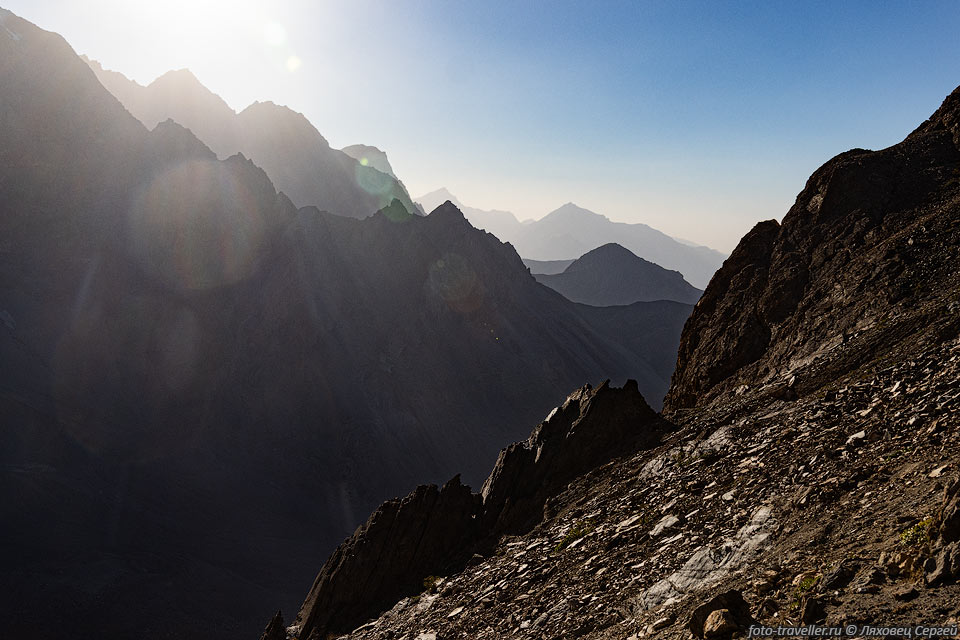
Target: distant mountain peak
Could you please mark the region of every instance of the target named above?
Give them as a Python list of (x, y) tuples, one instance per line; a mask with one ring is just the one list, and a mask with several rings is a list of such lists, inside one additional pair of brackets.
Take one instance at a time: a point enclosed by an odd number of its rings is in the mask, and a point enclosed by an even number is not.
[(653, 264), (617, 243), (607, 243), (588, 252), (570, 264), (566, 271), (570, 272), (593, 267), (594, 264), (603, 264), (606, 268), (613, 264), (632, 265), (639, 263)]
[(560, 293), (572, 301), (598, 306), (625, 305), (640, 301), (669, 300), (692, 304), (698, 300), (702, 292), (688, 283), (678, 271), (669, 270), (638, 256), (618, 243), (607, 243), (586, 253), (566, 267), (561, 273), (534, 275), (536, 280)]
[(445, 187), (440, 187), (440, 188), (426, 194), (416, 199), (419, 201), (429, 202), (443, 199), (443, 201), (450, 202), (460, 209), (464, 206), (460, 200)]
[(449, 199), (429, 213), (428, 218), (433, 219), (439, 219), (444, 220), (448, 219), (462, 221), (466, 222), (466, 219), (460, 209)]
[(545, 216), (542, 220), (572, 220), (576, 219), (583, 220), (603, 220), (610, 221), (607, 217), (579, 206), (572, 202), (568, 202)]
[(152, 84), (159, 83), (189, 83), (201, 86), (204, 90), (209, 91), (202, 84), (192, 71), (187, 68), (180, 68), (182, 69), (171, 70), (164, 73), (156, 78)]

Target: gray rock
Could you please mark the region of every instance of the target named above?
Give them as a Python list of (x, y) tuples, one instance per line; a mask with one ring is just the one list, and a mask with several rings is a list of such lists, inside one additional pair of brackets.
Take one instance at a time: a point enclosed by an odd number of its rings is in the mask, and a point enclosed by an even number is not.
[(706, 603), (699, 606), (693, 611), (687, 624), (687, 628), (691, 631), (696, 638), (728, 638), (736, 631), (745, 629), (756, 622), (752, 616), (748, 605), (739, 591), (735, 590), (730, 590), (715, 597)]

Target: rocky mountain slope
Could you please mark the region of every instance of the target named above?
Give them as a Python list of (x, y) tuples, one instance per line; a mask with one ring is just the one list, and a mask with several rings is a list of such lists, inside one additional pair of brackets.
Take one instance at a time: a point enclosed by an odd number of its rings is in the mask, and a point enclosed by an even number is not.
[(569, 203), (538, 220), (519, 221), (512, 213), (503, 211), (486, 211), (463, 205), (444, 188), (415, 199), (429, 211), (434, 203), (450, 200), (458, 205), (474, 226), (489, 231), (505, 242), (511, 243), (523, 258), (541, 261), (564, 260), (574, 258), (605, 244), (617, 243), (643, 258), (669, 270), (679, 271), (694, 287), (704, 288), (724, 260), (725, 255), (715, 250), (678, 241), (647, 225), (615, 222), (604, 216)]
[(366, 218), (398, 198), (410, 212), (418, 212), (402, 184), (392, 175), (330, 146), (326, 140), (302, 114), (270, 102), (256, 102), (239, 113), (234, 112), (221, 98), (205, 88), (188, 69), (167, 72), (145, 87), (116, 72), (103, 69), (96, 61), (84, 58), (104, 86), (139, 120), (150, 129), (169, 118), (189, 129), (222, 159), (241, 152), (264, 169), (274, 184), (298, 206), (314, 206), (346, 217)]
[(84, 637), (147, 638), (191, 636), (203, 621), (205, 637), (230, 637), (264, 618), (280, 600), (286, 609), (298, 604), (319, 563), (376, 505), (425, 481), (443, 480), (458, 472), (476, 485), (502, 444), (518, 438), (568, 391), (586, 380), (635, 378), (651, 402), (665, 394), (688, 304), (642, 303), (610, 311), (573, 304), (533, 280), (511, 247), (470, 226), (449, 203), (424, 217), (410, 215), (398, 201), (362, 221), (293, 205), (260, 168), (241, 154), (222, 160), (187, 129), (169, 120), (149, 131), (112, 96), (63, 39), (3, 11), (0, 35), (0, 335), (0, 555), (0, 625), (10, 637)]
[(688, 283), (679, 272), (666, 270), (637, 256), (618, 244), (610, 243), (588, 252), (573, 262), (558, 275), (533, 274), (537, 281), (553, 289), (573, 301), (596, 306), (624, 305), (639, 301), (672, 300), (694, 304), (703, 292)]
[(414, 199), (426, 210), (431, 210), (446, 201), (450, 201), (460, 209), (471, 224), (477, 228), (490, 232), (505, 242), (513, 242), (509, 239), (514, 237), (518, 228), (524, 224), (530, 224), (531, 220), (521, 223), (511, 212), (498, 210), (483, 210), (466, 205), (444, 187)]
[[(816, 171), (782, 224), (763, 222), (744, 238), (713, 280), (684, 328), (678, 364), (660, 426), (628, 453), (613, 445), (592, 458), (591, 471), (556, 466), (579, 477), (548, 487), (542, 510), (527, 508), (533, 529), (507, 531), (473, 550), (472, 558), (437, 562), (418, 586), (408, 573), (395, 602), (367, 603), (382, 613), (338, 637), (355, 639), (536, 638), (729, 638), (753, 624), (855, 626), (846, 636), (862, 636), (861, 625), (957, 625), (960, 617), (960, 389), (960, 271), (955, 258), (960, 247), (960, 91), (956, 89), (933, 116), (898, 145), (876, 152), (858, 150), (841, 154)], [(309, 627), (315, 601), (308, 598), (287, 637), (323, 638)], [(354, 565), (362, 564), (375, 516), (351, 538)], [(514, 445), (535, 459), (549, 418), (526, 443)], [(392, 554), (394, 538), (383, 536), (371, 546), (380, 554)], [(620, 428), (618, 420), (600, 419), (591, 429)], [(649, 429), (649, 418), (628, 418), (634, 429)], [(564, 407), (580, 406), (583, 390), (572, 395)]]

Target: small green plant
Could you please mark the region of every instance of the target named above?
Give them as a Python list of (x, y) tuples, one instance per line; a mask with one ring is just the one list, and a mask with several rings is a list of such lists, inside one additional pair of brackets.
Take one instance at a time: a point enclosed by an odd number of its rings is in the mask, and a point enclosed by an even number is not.
[(577, 522), (564, 537), (554, 548), (554, 551), (559, 551), (565, 548), (574, 542), (588, 535), (594, 531), (596, 527), (595, 522), (591, 519), (585, 519)]
[(432, 594), (437, 593), (439, 584), (443, 579), (435, 575), (431, 575), (423, 578), (423, 589), (425, 593), (430, 593)]
[(922, 546), (929, 542), (929, 536), (928, 531), (932, 523), (932, 519), (928, 518), (919, 522), (902, 532), (899, 536), (901, 545), (905, 547), (912, 547), (914, 548)]
[(804, 595), (810, 591), (815, 586), (819, 580), (819, 576), (810, 575), (803, 578), (796, 587), (790, 608), (793, 612), (800, 608)]

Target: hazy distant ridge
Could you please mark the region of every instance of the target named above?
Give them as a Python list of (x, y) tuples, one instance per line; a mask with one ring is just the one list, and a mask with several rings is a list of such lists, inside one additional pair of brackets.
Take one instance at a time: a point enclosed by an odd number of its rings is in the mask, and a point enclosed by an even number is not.
[(366, 217), (398, 198), (411, 213), (417, 211), (405, 188), (392, 174), (378, 170), (375, 163), (364, 164), (342, 151), (331, 148), (328, 142), (303, 114), (270, 102), (255, 102), (239, 113), (234, 112), (220, 97), (210, 91), (187, 69), (167, 72), (145, 87), (116, 72), (104, 70), (98, 62), (83, 57), (100, 81), (124, 106), (130, 113), (150, 129), (169, 118), (190, 130), (222, 159), (240, 152), (264, 169), (274, 184), (298, 206), (313, 206), (340, 215), (358, 218)]
[(472, 225), (492, 233), (505, 242), (510, 242), (523, 258), (541, 261), (566, 260), (575, 258), (605, 244), (617, 243), (642, 258), (670, 270), (679, 271), (689, 283), (698, 288), (703, 289), (726, 257), (723, 253), (706, 247), (694, 246), (677, 240), (645, 224), (615, 222), (604, 216), (569, 203), (550, 213), (539, 220), (520, 222), (513, 213), (502, 211), (486, 211), (463, 205), (447, 189), (440, 189), (415, 199), (427, 210), (448, 199), (457, 204)]

